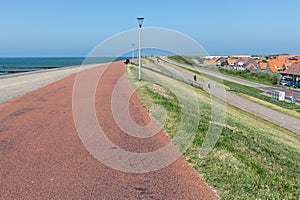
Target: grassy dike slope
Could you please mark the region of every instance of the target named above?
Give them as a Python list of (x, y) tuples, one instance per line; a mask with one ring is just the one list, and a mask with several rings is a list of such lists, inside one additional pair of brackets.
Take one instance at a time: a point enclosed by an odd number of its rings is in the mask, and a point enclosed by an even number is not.
[[(289, 131), (229, 105), (227, 105), (226, 114), (226, 119), (224, 124), (215, 123), (223, 127), (222, 133), (213, 151), (207, 157), (200, 159), (198, 156), (210, 123), (214, 123), (211, 118), (211, 99), (210, 95), (201, 89), (193, 88), (197, 95), (199, 107), (201, 115), (196, 135), (191, 145), (184, 155), (196, 171), (198, 171), (207, 183), (216, 189), (219, 196), (223, 199), (300, 199), (300, 136)], [(169, 89), (158, 84), (146, 84), (141, 87), (142, 83), (152, 83), (156, 79), (164, 79), (173, 87), (181, 88), (183, 83), (171, 79), (150, 71), (143, 69), (143, 79), (140, 83), (136, 81), (137, 73), (136, 66), (127, 66), (127, 76), (132, 85), (137, 88), (136, 92), (144, 106), (149, 110), (153, 108), (152, 104), (163, 106), (167, 115), (167, 119), (163, 128), (172, 139), (177, 133), (181, 116), (181, 109), (180, 104), (173, 93)], [(162, 114), (154, 114), (152, 115), (159, 121)]]

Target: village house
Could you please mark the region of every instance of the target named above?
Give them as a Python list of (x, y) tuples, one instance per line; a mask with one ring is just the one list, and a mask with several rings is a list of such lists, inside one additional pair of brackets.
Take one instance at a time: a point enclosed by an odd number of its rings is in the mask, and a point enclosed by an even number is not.
[(217, 59), (216, 62), (218, 62), (217, 66), (224, 66), (228, 65), (227, 59), (229, 59), (225, 57), (221, 57)]
[(284, 70), (284, 63), (281, 62), (277, 60), (269, 60), (267, 61), (266, 70), (267, 72), (276, 73), (281, 71)]
[(217, 66), (219, 63), (217, 61), (213, 60), (205, 60), (204, 63), (206, 65), (212, 65)]
[(278, 57), (277, 55), (277, 60), (283, 63), (284, 63), (285, 67), (287, 67), (291, 66), (299, 60), (299, 56), (297, 55), (279, 55)]
[(234, 70), (246, 70), (250, 72), (265, 71), (272, 73), (276, 73), (284, 71), (285, 69), (300, 63), (300, 55), (277, 55), (279, 56), (275, 56), (257, 57), (256, 57), (255, 61), (254, 59), (248, 56), (235, 56), (227, 57), (227, 56), (215, 58), (216, 59), (206, 59), (203, 64), (210, 65), (220, 66)]
[(242, 57), (237, 60), (236, 67), (235, 69), (238, 70), (246, 70), (251, 72), (260, 71), (260, 68), (258, 63), (253, 59), (249, 57)]
[(289, 59), (288, 59), (284, 61), (285, 66), (288, 67), (292, 66), (293, 64), (297, 62), (297, 60)]
[(266, 62), (260, 62), (259, 65), (261, 71), (265, 71), (268, 63)]
[(288, 80), (298, 83), (300, 83), (300, 62), (297, 62), (295, 63), (281, 72), (281, 76), (282, 75), (284, 80)]
[(261, 59), (254, 59), (254, 61), (258, 64), (259, 64), (264, 61)]
[(251, 58), (249, 58), (247, 62), (245, 64), (246, 70), (250, 72), (254, 72), (261, 71), (260, 65)]
[(229, 58), (227, 61), (228, 65), (233, 68), (236, 66), (237, 60), (238, 59), (233, 58)]
[(249, 58), (245, 57), (241, 57), (237, 59), (234, 67), (235, 70), (246, 70), (246, 62), (247, 62)]

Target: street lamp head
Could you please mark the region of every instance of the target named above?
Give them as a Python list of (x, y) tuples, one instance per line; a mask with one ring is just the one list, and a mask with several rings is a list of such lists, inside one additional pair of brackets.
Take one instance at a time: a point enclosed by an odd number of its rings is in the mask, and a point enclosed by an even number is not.
[(139, 60), (138, 75), (138, 80), (141, 81), (141, 64), (142, 66), (141, 59), (141, 30), (144, 18), (140, 17), (138, 18), (137, 18), (139, 26)]
[(137, 20), (138, 20), (139, 28), (141, 28), (143, 23), (144, 18), (140, 17), (138, 17)]

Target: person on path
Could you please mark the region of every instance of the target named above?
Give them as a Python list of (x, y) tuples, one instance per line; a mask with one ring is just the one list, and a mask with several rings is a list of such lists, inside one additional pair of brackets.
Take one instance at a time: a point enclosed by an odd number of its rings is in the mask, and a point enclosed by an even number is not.
[(197, 81), (197, 77), (198, 76), (194, 75), (194, 81)]
[(291, 103), (290, 101), (291, 104), (295, 104), (295, 99), (293, 97), (293, 91), (291, 89), (289, 93), (290, 95), (290, 99)]
[(207, 86), (208, 84), (208, 88), (210, 88), (210, 81), (208, 81)]

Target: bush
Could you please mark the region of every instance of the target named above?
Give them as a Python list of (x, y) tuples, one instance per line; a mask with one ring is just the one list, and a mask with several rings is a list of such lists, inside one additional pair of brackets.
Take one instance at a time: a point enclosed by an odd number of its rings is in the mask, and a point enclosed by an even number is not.
[(262, 72), (264, 71), (254, 72), (250, 72), (243, 70), (230, 70), (222, 68), (219, 68), (220, 72), (224, 74), (241, 77), (247, 79), (252, 80), (250, 79), (255, 80), (265, 84), (267, 83), (272, 84), (277, 84), (278, 76), (278, 74), (276, 73)]
[(268, 77), (269, 82), (275, 85), (276, 83), (277, 85), (278, 75), (276, 74), (272, 74), (272, 75)]

